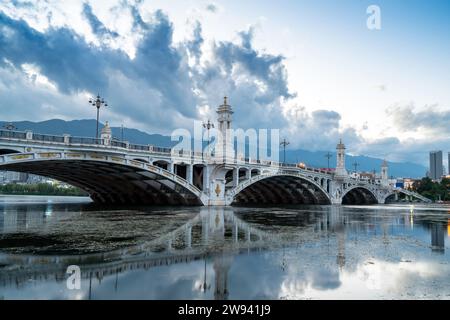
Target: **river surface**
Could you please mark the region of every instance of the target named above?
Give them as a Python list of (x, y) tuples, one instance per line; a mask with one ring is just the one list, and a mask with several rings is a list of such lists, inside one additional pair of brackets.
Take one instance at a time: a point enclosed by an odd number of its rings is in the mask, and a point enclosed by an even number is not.
[(450, 299), (450, 206), (436, 205), (308, 206), (263, 208), (233, 207), (139, 207), (112, 209), (96, 207), (85, 198), (2, 196), (0, 200), (0, 299)]

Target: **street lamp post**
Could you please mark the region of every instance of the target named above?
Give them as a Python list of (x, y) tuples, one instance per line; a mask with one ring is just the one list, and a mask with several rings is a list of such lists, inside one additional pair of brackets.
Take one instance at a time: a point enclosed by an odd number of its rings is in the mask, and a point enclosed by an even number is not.
[[(203, 128), (207, 129), (208, 145), (207, 143), (208, 149), (209, 152), (210, 134), (210, 129), (214, 128), (214, 124), (208, 119), (209, 120), (205, 123), (203, 123)], [(202, 158), (203, 156), (203, 146), (202, 148)], [(202, 140), (202, 145), (203, 143), (203, 138)]]
[(280, 145), (283, 146), (283, 164), (287, 163), (285, 162), (286, 160), (286, 156), (285, 152), (286, 150), (286, 146), (290, 144), (286, 139), (285, 137), (282, 142), (281, 141)]
[(9, 131), (17, 130), (17, 126), (16, 128), (15, 125), (12, 123), (8, 123), (6, 124), (2, 127)]
[(91, 99), (90, 98), (89, 103), (97, 108), (97, 112), (96, 131), (96, 139), (100, 138), (99, 137), (99, 111), (101, 106), (107, 107), (109, 105), (103, 100), (105, 99), (101, 98), (99, 93), (95, 99)]
[(204, 279), (201, 285), (200, 286), (200, 290), (203, 292), (205, 292), (211, 288), (211, 285), (207, 283), (206, 275), (207, 265), (206, 256), (204, 259)]

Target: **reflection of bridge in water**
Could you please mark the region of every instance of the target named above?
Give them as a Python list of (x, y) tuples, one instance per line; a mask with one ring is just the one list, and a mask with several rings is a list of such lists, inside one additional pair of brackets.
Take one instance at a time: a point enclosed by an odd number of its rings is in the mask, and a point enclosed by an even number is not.
[[(275, 214), (259, 224), (245, 222), (245, 211), (241, 219), (235, 215), (231, 207), (212, 207), (201, 209), (200, 213), (181, 226), (157, 238), (132, 247), (101, 253), (79, 255), (53, 256), (25, 255), (6, 254), (0, 255), (0, 266), (3, 266), (0, 275), (0, 286), (24, 286), (30, 279), (38, 282), (53, 280), (64, 284), (68, 276), (66, 270), (69, 265), (80, 265), (82, 279), (89, 280), (90, 288), (93, 278), (100, 282), (107, 277), (116, 277), (115, 289), (118, 285), (118, 274), (133, 270), (146, 270), (156, 267), (205, 260), (205, 279), (206, 277), (206, 260), (212, 261), (214, 273), (214, 297), (218, 299), (226, 299), (229, 293), (228, 286), (228, 273), (235, 255), (246, 252), (284, 247), (307, 241), (317, 241), (314, 235), (327, 236), (332, 235), (335, 241), (332, 249), (335, 253), (337, 267), (341, 269), (346, 266), (346, 240), (348, 234), (356, 235), (360, 233), (364, 235), (375, 230), (370, 230), (370, 219), (382, 219), (380, 234), (387, 236), (390, 230), (391, 218), (360, 215), (360, 221), (350, 220), (349, 215), (342, 215), (342, 207), (332, 206), (321, 215), (315, 215), (313, 211), (302, 210), (303, 218), (300, 230), (296, 224), (290, 232), (278, 233), (273, 231), (272, 226), (289, 226), (293, 222), (298, 222), (296, 216), (285, 224)], [(431, 234), (431, 250), (443, 253), (445, 249), (445, 224), (436, 222), (428, 226)], [(15, 223), (32, 224), (17, 218), (1, 221), (0, 228), (4, 231), (15, 232)], [(413, 227), (414, 221), (410, 215), (404, 215), (399, 223)], [(40, 216), (45, 220), (45, 214)]]
[[(0, 276), (0, 286), (15, 285), (19, 286), (30, 280), (41, 281), (52, 279), (59, 281), (65, 281), (68, 276), (66, 272), (69, 265), (76, 265), (81, 268), (81, 279), (97, 278), (100, 282), (102, 278), (131, 270), (144, 269), (194, 261), (213, 257), (216, 283), (215, 290), (215, 296), (222, 299), (227, 297), (227, 271), (231, 264), (233, 255), (245, 250), (260, 250), (278, 241), (278, 236), (265, 232), (243, 221), (233, 214), (232, 208), (214, 207), (201, 209), (199, 214), (180, 227), (158, 238), (132, 247), (116, 250), (110, 252), (80, 255), (54, 256), (0, 254), (0, 265), (4, 266)], [(1, 229), (12, 231), (17, 228), (14, 224), (19, 222), (26, 225), (26, 220), (17, 219), (2, 220)]]

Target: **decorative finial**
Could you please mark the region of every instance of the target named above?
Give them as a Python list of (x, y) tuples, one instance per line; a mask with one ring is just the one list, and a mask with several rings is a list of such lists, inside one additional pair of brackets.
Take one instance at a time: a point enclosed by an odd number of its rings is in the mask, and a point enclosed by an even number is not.
[(226, 107), (227, 103), (227, 96), (225, 96), (224, 99), (224, 104)]

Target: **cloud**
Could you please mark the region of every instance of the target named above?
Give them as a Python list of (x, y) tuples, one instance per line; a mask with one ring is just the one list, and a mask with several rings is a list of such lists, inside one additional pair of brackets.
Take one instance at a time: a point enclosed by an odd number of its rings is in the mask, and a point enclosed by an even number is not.
[(218, 12), (219, 9), (217, 5), (213, 3), (211, 3), (206, 6), (206, 10), (212, 13), (214, 13)]
[(442, 135), (450, 136), (450, 110), (439, 110), (437, 105), (427, 105), (421, 110), (417, 110), (413, 103), (405, 105), (396, 104), (387, 109), (387, 114), (392, 120), (396, 126), (405, 131), (414, 132), (421, 130), (432, 133), (438, 133)]
[(83, 9), (82, 13), (88, 22), (91, 28), (93, 33), (101, 37), (116, 38), (120, 35), (117, 32), (109, 30), (97, 17), (94, 13), (93, 14), (92, 8), (88, 3), (84, 3), (83, 5)]
[[(371, 155), (386, 155), (387, 150), (392, 150), (387, 159), (407, 159), (411, 155), (417, 155), (418, 163), (426, 161), (426, 150), (448, 146), (450, 111), (441, 111), (435, 105), (421, 111), (410, 105), (393, 105), (386, 114), (401, 131), (420, 131), (435, 138), (429, 140), (409, 139), (401, 141), (395, 137), (388, 136), (378, 140), (369, 141), (361, 136), (361, 129), (343, 125), (342, 116), (331, 108), (312, 111), (297, 106), (298, 98), (296, 93), (290, 89), (284, 56), (261, 50), (254, 45), (255, 27), (239, 31), (235, 41), (204, 40), (202, 23), (195, 20), (190, 38), (175, 43), (173, 39), (174, 26), (168, 16), (159, 10), (142, 15), (140, 2), (133, 4), (125, 1), (114, 7), (113, 14), (127, 17), (128, 27), (108, 29), (88, 3), (83, 3), (80, 17), (88, 22), (93, 34), (99, 41), (89, 42), (79, 28), (70, 27), (70, 23), (57, 27), (51, 24), (38, 30), (30, 26), (26, 14), (18, 13), (9, 15), (0, 10), (0, 105), (9, 107), (1, 113), (8, 120), (25, 119), (32, 120), (53, 118), (74, 119), (96, 116), (87, 103), (87, 98), (99, 92), (110, 104), (109, 108), (102, 110), (101, 117), (117, 125), (121, 123), (150, 132), (169, 134), (175, 128), (190, 128), (194, 120), (215, 119), (215, 109), (227, 95), (234, 111), (234, 128), (280, 128), (291, 143), (290, 147), (314, 150), (333, 150), (339, 138), (343, 139), (349, 152)], [(46, 7), (40, 18), (46, 20), (51, 8)], [(125, 38), (132, 50), (120, 45)], [(212, 6), (208, 11), (217, 12), (217, 6)], [(33, 21), (40, 14), (38, 9), (33, 15)]]
[(214, 43), (212, 49), (213, 59), (207, 62), (195, 77), (197, 82), (198, 89), (202, 92), (202, 104), (212, 106), (217, 105), (217, 101), (221, 101), (223, 96), (228, 95), (230, 104), (234, 107), (236, 127), (247, 128), (281, 128), (287, 126), (287, 120), (283, 114), (284, 102), (295, 97), (295, 94), (290, 92), (288, 88), (287, 71), (284, 64), (284, 57), (260, 52), (253, 47), (253, 28), (239, 33), (239, 42), (222, 42)]
[(384, 84), (379, 84), (381, 85), (376, 85), (375, 88), (381, 92), (383, 92), (387, 91), (387, 86)]
[(186, 45), (187, 49), (190, 53), (195, 59), (196, 64), (198, 65), (201, 57), (202, 55), (202, 51), (201, 46), (202, 46), (204, 42), (204, 38), (202, 36), (202, 27), (199, 21), (195, 21), (195, 26), (193, 32), (193, 39), (189, 41), (187, 41)]
[[(189, 125), (193, 119), (201, 119), (200, 108), (208, 107), (210, 118), (214, 119), (214, 111), (225, 95), (230, 97), (229, 101), (235, 108), (236, 126), (244, 128), (278, 128), (287, 125), (287, 120), (283, 115), (283, 103), (296, 96), (288, 90), (287, 72), (282, 55), (262, 53), (253, 47), (253, 29), (238, 33), (240, 42), (225, 42), (212, 43), (212, 55), (200, 66), (204, 41), (200, 22), (196, 22), (193, 29), (193, 39), (173, 44), (173, 25), (165, 14), (159, 9), (152, 14), (150, 21), (144, 21), (137, 6), (126, 4), (123, 8), (129, 12), (132, 24), (131, 32), (139, 34), (132, 59), (124, 50), (112, 48), (105, 43), (96, 46), (86, 41), (84, 37), (68, 27), (50, 27), (42, 32), (35, 30), (23, 20), (16, 20), (0, 12), (0, 66), (5, 67), (6, 61), (20, 71), (26, 63), (34, 67), (56, 87), (59, 94), (70, 96), (101, 93), (111, 105), (110, 111), (105, 114), (114, 118), (129, 118), (133, 124), (148, 131), (163, 130), (164, 134), (172, 129)], [(106, 28), (96, 16), (88, 3), (83, 4), (83, 17), (87, 19), (95, 35), (99, 37), (116, 37), (116, 33)], [(189, 56), (195, 57), (194, 66), (188, 65)]]
[(24, 20), (15, 20), (0, 12), (0, 61), (4, 67), (6, 60), (17, 69), (21, 69), (22, 65), (29, 64), (34, 66), (55, 85), (60, 93), (70, 96), (86, 92), (94, 93), (101, 92), (109, 101), (116, 114), (131, 118), (134, 122), (151, 129), (172, 128), (184, 120), (197, 117), (195, 96), (192, 91), (189, 70), (183, 55), (172, 43), (173, 26), (161, 11), (156, 11), (150, 24), (139, 19), (139, 25), (145, 29), (142, 33), (142, 37), (136, 48), (136, 54), (133, 60), (124, 51), (103, 46), (98, 47), (87, 43), (82, 37), (69, 28), (49, 28), (45, 33), (34, 30)]
[(331, 110), (316, 110), (309, 113), (305, 107), (297, 108), (294, 107), (289, 111), (288, 116), (290, 119), (288, 131), (293, 140), (291, 143), (294, 147), (314, 151), (321, 151), (334, 150), (340, 138), (344, 141), (350, 151), (356, 147), (361, 143), (362, 139), (354, 128), (350, 127), (343, 127), (341, 123), (341, 116), (338, 112)]

